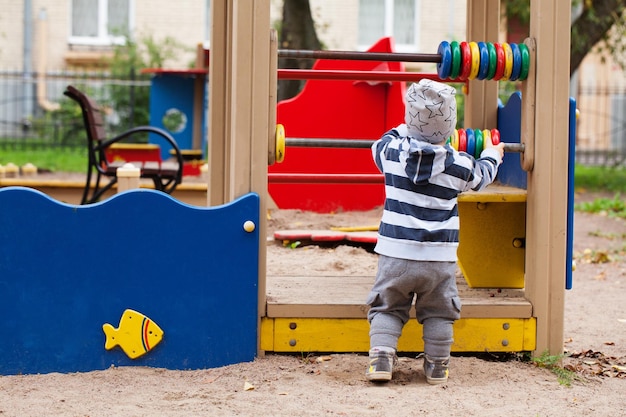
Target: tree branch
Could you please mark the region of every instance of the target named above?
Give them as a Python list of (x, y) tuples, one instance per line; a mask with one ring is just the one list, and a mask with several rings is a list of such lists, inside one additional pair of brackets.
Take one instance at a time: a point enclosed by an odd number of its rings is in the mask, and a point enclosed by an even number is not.
[(581, 16), (572, 24), (571, 38), (570, 75), (574, 73), (590, 50), (599, 42), (607, 39), (610, 30), (615, 24), (622, 25), (621, 17), (626, 7), (626, 2), (623, 0), (583, 0), (583, 10)]

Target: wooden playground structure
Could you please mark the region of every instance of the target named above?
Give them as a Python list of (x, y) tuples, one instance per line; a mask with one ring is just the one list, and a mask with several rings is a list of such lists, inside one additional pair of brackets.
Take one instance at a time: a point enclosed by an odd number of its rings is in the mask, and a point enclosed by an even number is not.
[[(533, 0), (531, 4), (530, 38), (533, 46), (531, 68), (522, 88), (521, 141), (526, 147), (520, 162), (527, 173), (527, 190), (492, 191), (461, 197), (460, 201), (468, 206), (494, 202), (504, 207), (504, 216), (513, 216), (515, 211), (505, 207), (509, 201), (512, 206), (521, 204), (525, 243), (523, 260), (524, 286), (508, 298), (474, 297), (464, 290), (462, 317), (455, 329), (455, 350), (521, 350), (561, 352), (563, 348), (563, 332), (565, 280), (571, 265), (567, 265), (568, 174), (569, 170), (568, 149), (570, 126), (569, 83), (569, 21), (571, 2), (563, 0), (548, 2)], [(274, 132), (275, 53), (257, 53), (275, 48), (275, 41), (266, 34), (268, 16), (265, 1), (255, 1), (252, 8), (236, 7), (227, 2), (215, 2), (212, 38), (210, 117), (210, 159), (209, 205), (221, 204), (247, 191), (262, 193), (267, 189), (266, 165), (260, 156), (269, 152), (272, 163)], [(271, 351), (366, 351), (367, 327), (363, 305), (363, 283), (356, 277), (327, 280), (321, 287), (335, 289), (315, 295), (306, 284), (306, 294), (280, 294), (280, 277), (264, 277), (265, 259), (261, 255), (259, 265), (260, 349)], [(465, 126), (483, 127), (497, 126), (497, 82), (470, 80), (466, 97)], [(467, 19), (468, 25), (467, 38), (497, 42), (500, 34), (500, 0), (468, 1)], [(419, 350), (420, 337), (418, 328), (408, 330), (402, 350)], [(280, 295), (267, 301), (268, 290)], [(249, 72), (250, 67), (269, 70)], [(306, 283), (308, 277), (292, 277)], [(484, 259), (488, 265), (493, 259)]]
[[(29, 232), (27, 239), (13, 221), (0, 222), (0, 244), (23, 268), (2, 259), (0, 263), (0, 287), (5, 289), (0, 310), (13, 319), (0, 323), (0, 353), (5, 360), (0, 373), (24, 373), (102, 369), (111, 366), (137, 364), (182, 369), (220, 366), (252, 359), (266, 352), (365, 352), (369, 347), (365, 299), (373, 277), (319, 277), (293, 276), (266, 276), (266, 258), (268, 167), (276, 163), (278, 150), (276, 131), (277, 38), (270, 28), (269, 0), (242, 2), (212, 1), (211, 57), (209, 67), (208, 177), (205, 208), (190, 207), (150, 190), (131, 190), (89, 207), (61, 204), (16, 186), (0, 190), (0, 200)], [(570, 142), (572, 111), (569, 95), (570, 0), (531, 1), (530, 35), (526, 42), (531, 52), (529, 75), (522, 85), (518, 131), (524, 150), (519, 159), (526, 186), (490, 186), (483, 192), (460, 195), (461, 237), (460, 264), (471, 280), (458, 279), (463, 303), (462, 318), (455, 325), (454, 352), (548, 351), (554, 355), (563, 351), (564, 295), (571, 267), (568, 263), (568, 232), (571, 226), (569, 202)], [(122, 271), (109, 287), (105, 282), (113, 273), (107, 270), (89, 270), (89, 262), (79, 259), (80, 275), (71, 264), (57, 261), (67, 255), (60, 249), (31, 266), (32, 243), (42, 247), (60, 233), (78, 251), (86, 230), (101, 230), (103, 217), (113, 225), (122, 212), (124, 234), (98, 233), (100, 247), (110, 248), (109, 257), (143, 277), (124, 280)], [(157, 322), (164, 332), (163, 341), (153, 350), (136, 361), (103, 349), (102, 323), (116, 323), (124, 309), (135, 309)], [(497, 82), (473, 79), (467, 82), (465, 125), (484, 130), (500, 125)], [(468, 0), (466, 38), (498, 43), (501, 17), (499, 0)], [(157, 258), (149, 242), (181, 242), (178, 228), (193, 234), (195, 246), (167, 251), (168, 257), (185, 259), (185, 264), (206, 263), (188, 268), (183, 291), (171, 282), (183, 269)], [(88, 338), (89, 352), (72, 350), (55, 338), (79, 312), (82, 320), (71, 337)], [(399, 351), (422, 351), (421, 328), (412, 319), (400, 340)], [(203, 246), (208, 235), (218, 233), (230, 237), (226, 245)], [(122, 236), (139, 237), (138, 244), (113, 249)], [(495, 237), (492, 243), (477, 240), (484, 227)], [(167, 228), (154, 227), (159, 215), (169, 218)], [(64, 303), (62, 307), (49, 300), (49, 288)], [(33, 226), (24, 216), (47, 215)], [(209, 352), (205, 341), (224, 340)], [(65, 228), (51, 228), (58, 214)], [(205, 224), (192, 231), (191, 219)], [(75, 301), (88, 295), (98, 302)], [(234, 296), (243, 292), (246, 305)], [(143, 220), (147, 209), (153, 222)], [(28, 282), (35, 274), (47, 277)], [(86, 285), (92, 278), (97, 285)]]

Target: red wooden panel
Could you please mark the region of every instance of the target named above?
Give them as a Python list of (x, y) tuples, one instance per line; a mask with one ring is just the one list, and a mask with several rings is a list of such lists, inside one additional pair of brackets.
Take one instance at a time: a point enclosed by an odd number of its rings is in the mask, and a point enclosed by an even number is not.
[[(277, 107), (277, 122), (284, 125), (287, 137), (311, 138), (376, 139), (389, 129), (404, 121), (404, 95), (406, 88), (406, 82), (373, 82), (342, 80), (309, 80), (299, 95), (291, 99), (280, 102)], [(297, 208), (321, 212), (344, 210), (366, 210), (382, 205), (384, 196), (384, 185), (378, 181), (370, 184), (350, 184), (298, 183), (282, 184), (274, 182), (269, 184), (269, 192), (279, 208)], [(287, 147), (284, 163), (269, 166), (269, 173), (303, 173), (318, 174), (341, 173), (378, 174), (369, 149), (307, 148)], [(312, 69), (323, 70), (398, 71), (404, 71), (404, 63), (394, 62), (319, 59)], [(393, 52), (393, 42), (391, 38), (383, 38), (370, 48), (370, 52)]]

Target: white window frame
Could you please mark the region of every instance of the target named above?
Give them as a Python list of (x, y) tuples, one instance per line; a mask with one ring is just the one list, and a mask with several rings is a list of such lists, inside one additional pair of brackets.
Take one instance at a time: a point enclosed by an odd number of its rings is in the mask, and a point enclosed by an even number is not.
[[(395, 48), (395, 52), (411, 53), (417, 52), (419, 49), (420, 36), (419, 35), (419, 26), (420, 18), (421, 0), (413, 0), (415, 5), (415, 12), (413, 18), (413, 26), (415, 29), (413, 35), (413, 43), (409, 44), (402, 44), (397, 41), (394, 36)], [(393, 37), (394, 7), (394, 0), (383, 0), (385, 6), (384, 27), (384, 31), (382, 37)], [(370, 48), (373, 45), (366, 45), (358, 44), (358, 50), (364, 51)]]
[[(70, 35), (68, 40), (69, 44), (100, 46), (119, 45), (124, 44), (125, 40), (124, 36), (114, 36), (108, 33), (108, 0), (98, 0), (98, 35), (93, 37), (89, 36), (72, 36), (73, 12), (73, 2), (70, 0), (69, 17), (69, 29)], [(135, 7), (134, 0), (128, 0), (129, 4), (129, 32), (132, 33), (134, 28), (134, 23)]]

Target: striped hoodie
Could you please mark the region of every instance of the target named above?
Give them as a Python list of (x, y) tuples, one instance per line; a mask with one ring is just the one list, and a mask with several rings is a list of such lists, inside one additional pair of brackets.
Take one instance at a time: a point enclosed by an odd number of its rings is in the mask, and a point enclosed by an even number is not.
[(455, 151), (450, 145), (435, 145), (409, 137), (406, 125), (402, 124), (389, 131), (372, 145), (373, 159), (379, 170), (384, 174), (386, 197), (375, 250), (379, 254), (403, 259), (433, 261), (457, 261), (456, 252), (459, 240), (459, 222), (457, 197), (460, 192), (471, 190), (479, 191), (494, 181), (501, 160), (499, 152), (493, 149), (484, 149), (478, 161), (467, 153)]

